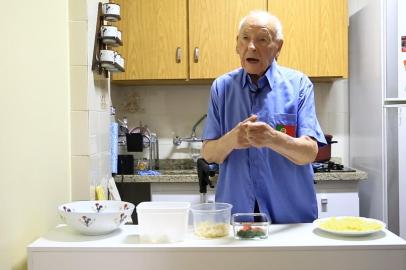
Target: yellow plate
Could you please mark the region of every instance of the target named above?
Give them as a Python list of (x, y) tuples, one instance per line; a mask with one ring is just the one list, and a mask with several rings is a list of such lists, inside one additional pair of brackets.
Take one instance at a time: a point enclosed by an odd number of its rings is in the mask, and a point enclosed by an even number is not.
[(341, 216), (339, 217), (333, 217), (318, 219), (313, 222), (319, 229), (330, 233), (347, 236), (361, 236), (371, 234), (383, 230), (387, 225), (382, 221), (370, 218), (359, 217), (349, 216)]

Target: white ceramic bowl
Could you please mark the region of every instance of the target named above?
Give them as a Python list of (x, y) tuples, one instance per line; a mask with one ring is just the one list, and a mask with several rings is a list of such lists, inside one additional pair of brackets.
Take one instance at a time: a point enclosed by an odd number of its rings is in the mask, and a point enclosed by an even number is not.
[(66, 203), (59, 206), (58, 210), (61, 217), (64, 222), (75, 230), (83, 234), (90, 235), (100, 235), (109, 233), (119, 228), (131, 215), (134, 209), (134, 205), (131, 203), (120, 201), (75, 201), (77, 202)]

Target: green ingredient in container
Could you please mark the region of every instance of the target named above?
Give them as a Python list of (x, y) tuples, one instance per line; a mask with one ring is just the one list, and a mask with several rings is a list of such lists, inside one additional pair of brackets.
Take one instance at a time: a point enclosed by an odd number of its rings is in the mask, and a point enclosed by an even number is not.
[(255, 238), (260, 238), (265, 236), (266, 234), (262, 228), (257, 227), (253, 227), (250, 225), (244, 225), (243, 228), (238, 231), (237, 234), (238, 237), (246, 239)]

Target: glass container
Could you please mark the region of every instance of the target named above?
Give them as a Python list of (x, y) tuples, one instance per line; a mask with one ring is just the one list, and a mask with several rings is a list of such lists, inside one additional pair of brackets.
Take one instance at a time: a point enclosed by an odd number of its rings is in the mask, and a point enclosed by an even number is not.
[(270, 220), (265, 213), (235, 213), (232, 217), (233, 232), (235, 239), (267, 239), (269, 234), (268, 229), (270, 222)]

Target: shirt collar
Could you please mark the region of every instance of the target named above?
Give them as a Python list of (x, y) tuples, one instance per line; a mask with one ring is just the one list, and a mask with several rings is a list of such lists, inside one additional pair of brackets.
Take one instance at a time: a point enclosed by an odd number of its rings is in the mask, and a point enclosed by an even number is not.
[(252, 82), (250, 77), (247, 72), (243, 69), (243, 74), (241, 84), (242, 88), (244, 88), (247, 84), (249, 88), (249, 89), (254, 92), (258, 91), (258, 89), (261, 89), (269, 85), (272, 91), (276, 85), (278, 64), (274, 59), (271, 65), (267, 70), (264, 75), (259, 78), (258, 83), (258, 87), (255, 86)]

